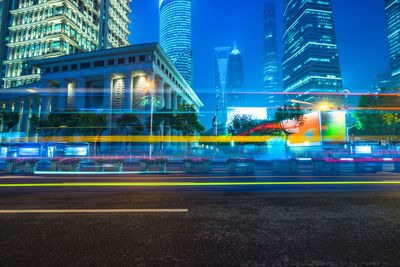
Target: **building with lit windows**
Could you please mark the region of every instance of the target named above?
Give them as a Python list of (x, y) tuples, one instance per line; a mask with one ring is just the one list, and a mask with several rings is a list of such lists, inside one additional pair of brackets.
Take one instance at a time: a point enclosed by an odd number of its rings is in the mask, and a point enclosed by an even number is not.
[[(6, 43), (8, 40), (8, 27), (7, 27), (9, 19), (9, 8), (10, 10), (12, 4), (12, 0), (0, 0), (0, 53), (0, 77), (4, 76), (5, 71), (5, 67), (3, 65), (3, 60), (5, 60), (7, 55), (7, 48)], [(2, 88), (3, 81), (0, 78), (0, 88)]]
[(161, 45), (176, 67), (189, 84), (192, 84), (192, 56), (191, 33), (191, 0), (160, 0), (159, 4), (160, 12), (160, 43)]
[(392, 82), (394, 87), (400, 87), (400, 0), (385, 0), (385, 7), (387, 22), (388, 33), (389, 49), (391, 62)]
[[(151, 106), (146, 100), (150, 96), (154, 97), (157, 104), (153, 112), (164, 109), (176, 111), (181, 104), (193, 105), (197, 113), (203, 104), (194, 91), (178, 71), (158, 43), (151, 43), (77, 54), (68, 55), (38, 60), (33, 63), (36, 67), (42, 70), (40, 81), (30, 85), (29, 88), (13, 88), (3, 89), (4, 93), (0, 94), (0, 107), (6, 110), (19, 113), (21, 120), (12, 130), (22, 137), (32, 137), (36, 134), (31, 130), (30, 122), (33, 115), (43, 117), (55, 111), (63, 111), (82, 110), (95, 113), (106, 112), (110, 131), (104, 134), (115, 135), (121, 135), (116, 126), (116, 120), (124, 113), (134, 113), (145, 124), (151, 110)], [(167, 135), (176, 134), (173, 129), (166, 128), (162, 131)], [(146, 84), (151, 84), (147, 89)]]
[(221, 123), (226, 124), (227, 116), (226, 117), (227, 103), (227, 97), (226, 93), (227, 85), (227, 78), (228, 64), (229, 58), (231, 54), (232, 48), (230, 47), (218, 47), (214, 49), (215, 53), (215, 76), (216, 98), (216, 103), (218, 107), (219, 113), (218, 111), (217, 122), (219, 124)]
[[(276, 8), (275, 3), (271, 2), (266, 2), (264, 10), (264, 30), (263, 53), (263, 74), (264, 92), (282, 92), (281, 79), (278, 56), (277, 24), (276, 21)], [(265, 100), (266, 100), (268, 107), (276, 107), (281, 105), (281, 95), (267, 95)]]
[(226, 105), (230, 107), (239, 107), (244, 105), (245, 101), (245, 94), (243, 94), (244, 86), (244, 73), (243, 58), (242, 54), (238, 49), (236, 43), (233, 49), (230, 54), (228, 62), (227, 77), (227, 84), (226, 86), (228, 94), (227, 95), (227, 101)]
[(8, 49), (5, 74), (3, 78), (5, 88), (20, 86), (38, 81), (40, 77), (40, 70), (31, 66), (30, 62), (42, 59), (109, 48), (125, 46), (129, 45), (127, 40), (129, 32), (128, 27), (129, 22), (128, 15), (131, 11), (128, 5), (130, 1), (118, 0), (104, 1), (92, 0), (85, 1), (75, 0), (58, 1), (38, 0), (33, 1), (25, 0), (20, 0), (10, 12), (11, 16), (9, 23), (9, 39), (7, 43)]
[[(343, 106), (344, 102), (343, 97), (329, 94), (330, 93), (342, 93), (343, 87), (336, 35), (333, 16), (331, 0), (285, 0), (284, 5), (284, 42), (283, 71), (283, 80), (285, 92), (297, 92), (301, 94), (297, 95), (288, 95), (287, 102), (301, 102), (306, 105), (314, 105), (323, 102), (327, 102), (333, 106)], [(328, 93), (328, 95), (312, 95), (312, 93)]]

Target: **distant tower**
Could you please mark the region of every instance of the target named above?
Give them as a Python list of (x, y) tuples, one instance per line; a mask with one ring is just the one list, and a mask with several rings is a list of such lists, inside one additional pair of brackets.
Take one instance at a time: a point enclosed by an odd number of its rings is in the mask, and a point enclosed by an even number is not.
[(392, 82), (394, 87), (400, 87), (400, 0), (385, 0), (385, 8), (387, 21), (388, 35), (390, 55), (391, 62)]
[[(278, 56), (277, 24), (276, 21), (276, 10), (275, 3), (271, 2), (266, 2), (264, 10), (264, 31), (263, 54), (263, 72), (264, 92), (282, 92), (281, 80)], [(281, 102), (282, 97), (278, 94), (279, 95), (267, 95), (266, 99), (268, 107), (276, 107), (281, 106)]]
[(219, 111), (217, 119), (218, 124), (224, 123), (225, 125), (227, 118), (226, 114), (227, 108), (227, 99), (226, 95), (227, 77), (228, 65), (229, 59), (232, 49), (231, 47), (218, 47), (214, 49), (215, 51), (215, 76), (216, 96), (216, 100)]
[[(283, 69), (283, 79), (285, 92), (314, 93), (341, 93), (343, 89), (343, 85), (339, 60), (338, 48), (334, 24), (331, 0), (284, 0), (284, 46)], [(326, 102), (333, 106), (344, 106), (344, 98), (340, 96), (325, 95), (321, 96), (311, 95), (290, 95), (287, 100), (296, 100), (311, 103), (313, 106), (322, 102)]]
[(227, 107), (238, 107), (243, 106), (245, 102), (244, 99), (245, 95), (237, 93), (235, 92), (243, 92), (244, 86), (244, 79), (243, 58), (241, 53), (238, 49), (236, 43), (235, 43), (234, 47), (230, 54), (228, 62), (227, 79), (227, 83), (226, 88), (228, 92), (227, 101)]
[(160, 0), (159, 6), (160, 10), (160, 44), (178, 70), (189, 84), (192, 85), (192, 57), (191, 34), (191, 0)]

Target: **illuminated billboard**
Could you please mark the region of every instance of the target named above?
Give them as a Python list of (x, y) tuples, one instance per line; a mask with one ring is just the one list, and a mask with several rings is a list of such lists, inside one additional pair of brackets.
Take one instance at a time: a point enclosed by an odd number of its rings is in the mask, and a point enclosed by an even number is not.
[(346, 142), (346, 112), (342, 111), (330, 111), (328, 112), (321, 112), (321, 117), (322, 133), (324, 143), (325, 142)]
[(230, 125), (232, 121), (236, 115), (246, 115), (250, 117), (251, 119), (256, 120), (266, 120), (267, 118), (267, 108), (265, 107), (258, 108), (257, 106), (256, 108), (250, 107), (228, 107), (227, 110), (227, 125)]
[(291, 145), (298, 144), (302, 144), (306, 143), (310, 144), (321, 143), (321, 132), (320, 125), (319, 112), (313, 112), (308, 114), (304, 115), (304, 121), (303, 125), (299, 127), (295, 127), (297, 122), (289, 121), (285, 123), (285, 127), (288, 131), (293, 133), (289, 135), (289, 141)]
[(317, 111), (304, 115), (304, 122), (302, 126), (296, 127), (297, 122), (293, 121), (289, 121), (285, 122), (284, 126), (288, 132), (290, 132), (289, 138), (289, 142), (291, 145), (308, 144), (321, 144), (321, 142), (346, 142), (346, 122), (345, 120), (346, 112), (340, 111), (329, 111), (323, 112)]

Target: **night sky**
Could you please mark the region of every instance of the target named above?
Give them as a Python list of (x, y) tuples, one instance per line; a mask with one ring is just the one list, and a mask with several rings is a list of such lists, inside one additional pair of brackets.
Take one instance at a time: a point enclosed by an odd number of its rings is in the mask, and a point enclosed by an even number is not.
[[(213, 112), (215, 107), (214, 96), (203, 93), (215, 93), (215, 81), (213, 48), (219, 46), (232, 46), (236, 40), (244, 59), (246, 91), (262, 91), (262, 52), (263, 30), (263, 9), (265, 0), (192, 0), (192, 41), (194, 61), (194, 89), (206, 105), (202, 112)], [(332, 0), (344, 86), (352, 92), (368, 92), (376, 73), (382, 72), (389, 67), (389, 59), (384, 4), (384, 0)], [(129, 38), (131, 44), (136, 44), (150, 42), (158, 42), (159, 22), (158, 0), (133, 0), (130, 5), (133, 11), (130, 16), (132, 21), (130, 26), (131, 34)], [(278, 33), (282, 35), (283, 0), (274, 0), (277, 5)], [(255, 105), (262, 106), (262, 102)]]

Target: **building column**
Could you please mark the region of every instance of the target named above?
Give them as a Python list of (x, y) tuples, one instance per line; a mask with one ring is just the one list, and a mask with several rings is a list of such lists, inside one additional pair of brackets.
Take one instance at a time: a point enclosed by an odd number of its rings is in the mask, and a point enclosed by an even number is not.
[(172, 92), (171, 95), (172, 93), (172, 108), (173, 110), (177, 110), (178, 106), (178, 97), (176, 92)]
[(74, 91), (75, 97), (75, 106), (74, 106), (76, 110), (84, 109), (85, 107), (85, 98), (86, 84), (86, 80), (83, 78), (78, 78), (76, 82), (75, 93)]
[(22, 120), (21, 131), (25, 133), (26, 142), (28, 140), (29, 134), (30, 124), (30, 120), (32, 113), (32, 105), (33, 101), (32, 97), (29, 97), (24, 100), (23, 112), (22, 116)]
[(64, 81), (61, 81), (60, 86), (58, 92), (58, 110), (62, 110), (63, 111), (66, 109), (67, 105), (67, 100), (69, 88), (70, 85), (71, 87), (70, 81), (66, 80), (62, 80)]
[(21, 130), (22, 119), (24, 111), (24, 101), (22, 100), (18, 100), (15, 105), (15, 112), (19, 114), (19, 120), (17, 126), (16, 124), (15, 132), (18, 132), (18, 134)]
[[(109, 136), (112, 134), (112, 102), (113, 82), (114, 78), (113, 75), (109, 75), (104, 77), (104, 81), (103, 102), (103, 108), (107, 115), (108, 126), (108, 130), (104, 131), (104, 135)], [(111, 143), (102, 143), (103, 148), (104, 146), (104, 151), (112, 152), (111, 151)]]
[(133, 87), (132, 89), (133, 80), (132, 73), (126, 73), (125, 76), (124, 98), (124, 108), (127, 112), (131, 112), (133, 108)]
[(163, 109), (165, 106), (165, 102), (166, 102), (164, 98), (164, 88), (165, 82), (161, 80), (158, 80), (158, 81), (154, 83), (156, 92), (155, 90), (156, 95), (157, 103), (161, 103), (160, 104), (157, 108), (159, 109)]
[(171, 87), (165, 88), (166, 84), (164, 84), (164, 91), (165, 97), (164, 95), (165, 101), (165, 107), (168, 111), (169, 110), (172, 108), (171, 102), (172, 98), (171, 96), (172, 92)]

